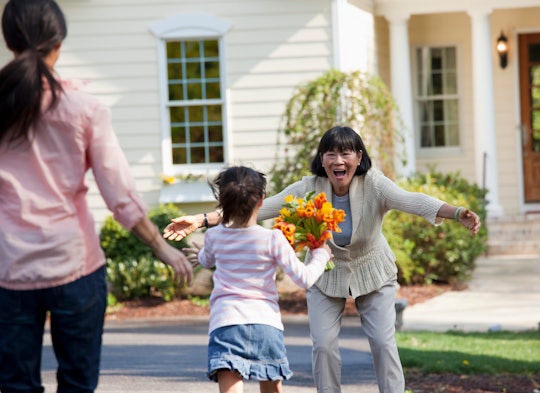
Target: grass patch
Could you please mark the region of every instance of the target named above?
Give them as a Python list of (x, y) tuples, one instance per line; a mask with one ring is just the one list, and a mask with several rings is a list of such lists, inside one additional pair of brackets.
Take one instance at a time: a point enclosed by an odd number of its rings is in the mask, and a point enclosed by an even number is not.
[(404, 370), (419, 370), (425, 373), (482, 374), (498, 374), (502, 373), (521, 374), (540, 374), (540, 332), (506, 332), (467, 333), (450, 331), (445, 333), (429, 332), (396, 332), (396, 340)]
[(188, 295), (187, 297), (190, 301), (193, 304), (197, 306), (208, 307), (209, 307), (210, 303), (210, 299), (209, 297), (205, 297)]

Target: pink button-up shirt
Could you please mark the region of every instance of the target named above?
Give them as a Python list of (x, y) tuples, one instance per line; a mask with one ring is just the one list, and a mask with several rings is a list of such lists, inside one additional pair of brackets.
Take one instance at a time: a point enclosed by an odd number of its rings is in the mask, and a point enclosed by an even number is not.
[(108, 208), (112, 211), (115, 219), (129, 230), (147, 213), (147, 207), (136, 191), (128, 163), (119, 145), (111, 125), (110, 111), (95, 98), (76, 89), (74, 83), (63, 82), (64, 90), (56, 107), (46, 112), (36, 128), (32, 142), (9, 147), (5, 145), (0, 147), (0, 287), (17, 290), (48, 288), (70, 282), (93, 272), (105, 264), (105, 260), (86, 199), (88, 189), (85, 179), (86, 171), (92, 169), (96, 182)]

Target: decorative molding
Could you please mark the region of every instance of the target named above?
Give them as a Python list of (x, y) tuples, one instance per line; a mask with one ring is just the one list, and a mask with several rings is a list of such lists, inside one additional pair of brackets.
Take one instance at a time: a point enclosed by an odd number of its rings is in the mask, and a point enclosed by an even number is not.
[(205, 13), (187, 13), (170, 17), (156, 22), (150, 26), (150, 31), (157, 37), (161, 39), (177, 38), (178, 37), (186, 38), (207, 37), (220, 37), (229, 31), (232, 25), (228, 22)]
[(443, 0), (375, 0), (375, 13), (389, 18), (400, 18), (406, 15), (438, 13), (459, 12), (467, 12), (468, 14), (489, 13), (496, 9), (538, 7), (538, 0), (455, 0), (451, 1)]

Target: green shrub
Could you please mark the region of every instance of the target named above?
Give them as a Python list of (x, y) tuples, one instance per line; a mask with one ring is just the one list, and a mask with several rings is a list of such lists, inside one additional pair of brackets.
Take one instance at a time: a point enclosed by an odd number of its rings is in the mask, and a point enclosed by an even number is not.
[(457, 173), (453, 174), (445, 174), (433, 172), (427, 174), (421, 174), (396, 182), (403, 188), (410, 191), (424, 193), (433, 196), (453, 205), (467, 207), (479, 215), (482, 222), (482, 226), (479, 232), (474, 236), (463, 226), (451, 220), (447, 220), (439, 226), (434, 226), (422, 218), (417, 216), (397, 211), (391, 211), (386, 215), (383, 225), (383, 231), (391, 247), (396, 255), (399, 274), (398, 279), (401, 284), (427, 284), (435, 282), (455, 284), (468, 280), (475, 266), (475, 259), (487, 250), (487, 231), (485, 225), (486, 212), (483, 200), (486, 192), (474, 184), (470, 184)]
[[(100, 236), (101, 245), (105, 252), (107, 260), (107, 278), (110, 285), (112, 295), (121, 300), (135, 299), (153, 296), (158, 296), (168, 301), (176, 297), (179, 291), (172, 268), (158, 260), (153, 254), (150, 248), (143, 243), (133, 234), (125, 229), (109, 215), (101, 227)], [(148, 216), (153, 223), (157, 225), (160, 231), (170, 223), (170, 219), (185, 214), (175, 206), (171, 204), (163, 205), (150, 209)], [(186, 238), (181, 241), (170, 241), (169, 244), (179, 249), (187, 247)]]
[(160, 297), (166, 301), (169, 301), (175, 298), (177, 293), (176, 284), (173, 279), (172, 268), (153, 257), (149, 258), (145, 256), (137, 259), (123, 259), (114, 260), (107, 258), (107, 273), (108, 279), (111, 284), (111, 292), (117, 298), (123, 300), (145, 298), (155, 296)]

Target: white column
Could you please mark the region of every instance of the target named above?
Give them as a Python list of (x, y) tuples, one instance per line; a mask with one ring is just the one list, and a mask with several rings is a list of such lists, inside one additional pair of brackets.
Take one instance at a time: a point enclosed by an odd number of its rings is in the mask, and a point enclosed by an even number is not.
[(333, 67), (341, 71), (346, 72), (359, 70), (361, 71), (374, 72), (373, 62), (375, 41), (374, 20), (372, 0), (364, 0), (362, 4), (351, 4), (346, 0), (332, 0), (333, 52)]
[(344, 13), (344, 9), (346, 4), (346, 0), (332, 0), (332, 26), (333, 48), (333, 67), (338, 70), (341, 70), (342, 53), (341, 42), (341, 38), (344, 34), (342, 25), (342, 21)]
[(498, 171), (497, 164), (496, 136), (494, 116), (493, 75), (493, 48), (495, 44), (495, 39), (492, 40), (490, 29), (490, 10), (478, 10), (469, 12), (471, 18), (472, 26), (473, 109), (474, 123), (476, 181), (480, 186), (484, 185), (488, 192), (487, 197), (488, 203), (486, 207), (488, 216), (493, 217), (501, 216), (503, 212), (499, 199)]
[(389, 22), (390, 32), (390, 52), (391, 74), (391, 90), (399, 108), (404, 128), (404, 146), (406, 163), (400, 161), (396, 163), (396, 172), (398, 176), (408, 176), (413, 174), (416, 170), (416, 158), (412, 85), (411, 75), (409, 39), (408, 34), (408, 23), (409, 15), (386, 17)]

